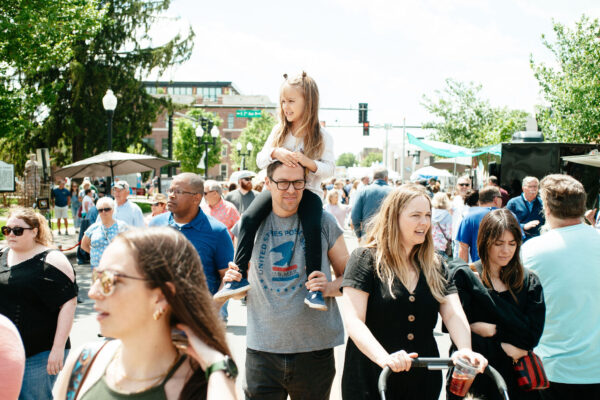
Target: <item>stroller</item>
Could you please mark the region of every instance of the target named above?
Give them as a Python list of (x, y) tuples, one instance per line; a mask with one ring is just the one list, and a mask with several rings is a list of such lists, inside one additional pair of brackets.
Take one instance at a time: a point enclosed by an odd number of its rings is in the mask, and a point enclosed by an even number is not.
[[(454, 365), (453, 361), (449, 358), (416, 358), (412, 360), (412, 368), (421, 368), (425, 367), (431, 370), (439, 370), (448, 368)], [(488, 365), (485, 370), (484, 373), (490, 376), (495, 382), (501, 395), (505, 400), (509, 400), (509, 398), (506, 383), (500, 374), (492, 367)], [(387, 380), (392, 371), (389, 367), (385, 367), (380, 374), (378, 381), (378, 390), (381, 400), (386, 400)]]

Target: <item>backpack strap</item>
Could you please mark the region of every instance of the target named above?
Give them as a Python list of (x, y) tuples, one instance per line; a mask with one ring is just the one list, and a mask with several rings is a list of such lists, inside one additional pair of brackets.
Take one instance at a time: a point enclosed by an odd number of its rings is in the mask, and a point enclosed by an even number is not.
[(100, 342), (95, 342), (88, 344), (84, 347), (75, 363), (70, 375), (66, 399), (69, 400), (75, 400), (77, 397), (81, 388), (81, 385), (85, 379), (93, 362), (100, 351), (109, 341), (107, 340)]

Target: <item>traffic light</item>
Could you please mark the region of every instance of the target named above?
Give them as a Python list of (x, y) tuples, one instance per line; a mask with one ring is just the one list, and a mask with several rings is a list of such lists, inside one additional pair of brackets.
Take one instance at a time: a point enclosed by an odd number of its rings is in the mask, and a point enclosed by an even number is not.
[(369, 131), (370, 125), (368, 121), (364, 122), (363, 123), (363, 136), (369, 136)]
[(368, 117), (367, 113), (368, 109), (368, 104), (366, 103), (359, 103), (359, 123), (369, 122), (368, 121)]

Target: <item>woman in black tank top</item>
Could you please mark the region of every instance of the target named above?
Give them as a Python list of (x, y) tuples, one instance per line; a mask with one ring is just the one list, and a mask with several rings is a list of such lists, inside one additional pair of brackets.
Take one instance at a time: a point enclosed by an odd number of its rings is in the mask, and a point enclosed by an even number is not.
[(61, 252), (51, 249), (51, 236), (46, 219), (31, 208), (19, 208), (12, 210), (2, 231), (9, 246), (0, 253), (0, 312), (10, 319), (18, 329), (26, 352), (26, 366), (19, 399), (28, 399), (43, 400), (52, 398), (51, 390), (57, 375), (62, 368), (66, 350), (70, 349), (69, 334), (73, 321), (76, 305), (77, 288), (73, 269), (67, 258)]
[[(225, 339), (225, 329), (208, 289), (200, 259), (195, 249), (185, 237), (171, 228), (135, 229), (119, 234), (105, 250), (98, 266), (93, 272), (89, 297), (94, 300), (102, 336), (116, 339), (107, 342), (97, 351), (86, 345), (83, 350), (71, 353), (55, 387), (55, 399), (84, 400), (133, 398), (140, 400), (202, 399), (206, 398), (235, 399), (235, 366), (230, 358), (231, 354)], [(186, 348), (176, 347), (172, 337), (172, 328), (184, 329), (189, 339)]]

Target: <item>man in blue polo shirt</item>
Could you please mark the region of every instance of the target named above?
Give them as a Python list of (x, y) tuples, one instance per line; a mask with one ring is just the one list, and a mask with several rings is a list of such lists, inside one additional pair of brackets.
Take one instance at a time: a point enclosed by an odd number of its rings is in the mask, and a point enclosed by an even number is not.
[[(479, 191), (479, 206), (471, 208), (460, 224), (457, 232), (456, 239), (459, 243), (459, 249), (458, 256), (467, 263), (479, 260), (477, 245), (477, 240), (479, 227), (482, 220), (490, 211), (501, 207), (502, 201), (501, 193), (497, 187), (493, 186), (487, 186)], [(469, 262), (469, 255), (471, 260)]]
[(149, 226), (171, 226), (180, 231), (195, 247), (201, 259), (209, 290), (213, 295), (218, 290), (229, 263), (233, 260), (234, 249), (231, 238), (225, 225), (202, 211), (200, 205), (204, 192), (204, 182), (198, 175), (191, 173), (183, 173), (175, 176), (168, 191), (167, 213), (159, 214), (150, 221)]

